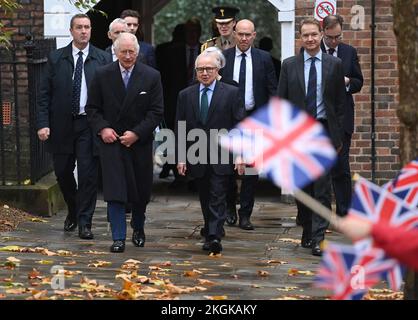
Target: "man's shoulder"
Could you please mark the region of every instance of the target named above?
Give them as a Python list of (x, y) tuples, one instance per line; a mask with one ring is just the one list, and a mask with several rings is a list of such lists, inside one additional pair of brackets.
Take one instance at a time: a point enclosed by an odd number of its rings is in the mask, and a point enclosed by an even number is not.
[[(217, 84), (222, 89), (228, 92), (238, 92), (239, 90), (240, 89), (236, 86), (239, 85), (234, 81), (233, 80), (231, 81), (218, 81)], [(234, 85), (235, 82), (237, 85)]]
[(110, 48), (112, 47), (109, 47), (110, 51), (106, 51), (96, 47), (95, 46), (90, 44), (89, 51), (89, 55), (99, 59), (103, 61), (102, 62), (108, 63), (112, 61), (111, 49)]
[(219, 37), (215, 37), (210, 39), (209, 39), (204, 42), (203, 43), (201, 46), (201, 52), (202, 52), (209, 47), (211, 47), (216, 46), (216, 42), (218, 38)]
[(150, 51), (154, 50), (154, 47), (149, 43), (142, 41), (139, 42), (140, 48), (140, 52), (141, 50), (144, 51)]
[(297, 58), (300, 57), (300, 53), (299, 55), (292, 56), (287, 58), (283, 60), (283, 65), (287, 65), (297, 63), (295, 62), (299, 59)]

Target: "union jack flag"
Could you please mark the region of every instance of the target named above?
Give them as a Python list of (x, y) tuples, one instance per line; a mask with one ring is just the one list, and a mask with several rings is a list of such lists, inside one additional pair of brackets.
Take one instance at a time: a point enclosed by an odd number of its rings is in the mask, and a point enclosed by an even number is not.
[(329, 244), (325, 249), (321, 263), (315, 279), (315, 286), (333, 291), (332, 299), (339, 300), (360, 300), (369, 289), (379, 282), (386, 272), (396, 264), (396, 260), (390, 259), (383, 260), (384, 253), (383, 250), (377, 249), (372, 247), (369, 240), (365, 240), (354, 245)]
[(383, 186), (386, 189), (405, 201), (409, 205), (412, 207), (418, 207), (418, 158), (411, 162), (406, 165), (400, 172), (396, 178)]
[(336, 152), (322, 125), (303, 111), (284, 100), (272, 98), (267, 106), (259, 110), (239, 123), (236, 128), (232, 130), (228, 136), (221, 137), (220, 144), (234, 153), (243, 157), (245, 163), (252, 163), (259, 172), (265, 171), (270, 179), (277, 185), (290, 190), (300, 189), (320, 177), (324, 172), (332, 167), (336, 157)]
[[(365, 220), (374, 223), (384, 223), (396, 227), (401, 227), (409, 229), (418, 227), (418, 209), (411, 207), (389, 191), (389, 188), (381, 188), (374, 184), (360, 177), (356, 183), (352, 200), (351, 207), (349, 210), (349, 216), (353, 218)], [(397, 263), (383, 275), (388, 282), (389, 286), (394, 290), (399, 290), (402, 284), (403, 279), (404, 267)], [(391, 258), (385, 255), (382, 260), (387, 260)]]
[(360, 177), (355, 185), (353, 197), (352, 198), (351, 207), (348, 212), (350, 217), (365, 220), (374, 223), (383, 223), (395, 227), (402, 227), (408, 229), (418, 227), (418, 208), (413, 208), (406, 204), (400, 199), (394, 195), (387, 189), (382, 188)]

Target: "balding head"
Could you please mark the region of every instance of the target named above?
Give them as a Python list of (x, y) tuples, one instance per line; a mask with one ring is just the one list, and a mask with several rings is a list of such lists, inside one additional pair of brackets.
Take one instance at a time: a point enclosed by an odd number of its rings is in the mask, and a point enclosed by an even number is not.
[(245, 20), (240, 20), (236, 25), (235, 30), (235, 34), (237, 46), (242, 52), (246, 52), (253, 44), (254, 40), (256, 36), (255, 27), (254, 23), (250, 20), (244, 19)]

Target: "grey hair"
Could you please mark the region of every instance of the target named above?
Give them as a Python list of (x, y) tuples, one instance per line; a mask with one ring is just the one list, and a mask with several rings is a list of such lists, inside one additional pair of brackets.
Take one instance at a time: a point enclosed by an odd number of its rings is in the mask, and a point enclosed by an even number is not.
[(225, 65), (226, 64), (226, 60), (222, 52), (219, 48), (215, 47), (209, 47), (203, 51), (197, 58), (196, 61), (195, 66), (197, 66), (197, 62), (200, 57), (203, 56), (212, 56), (215, 58), (216, 66), (218, 69), (222, 69)]
[(119, 51), (120, 42), (125, 39), (131, 40), (134, 44), (138, 54), (139, 52), (139, 44), (136, 36), (128, 32), (124, 33), (121, 33), (115, 41), (114, 44), (115, 53)]
[(113, 20), (109, 25), (109, 32), (113, 32), (112, 31), (114, 24), (120, 24), (124, 25), (127, 30), (128, 28), (127, 24), (125, 20), (121, 18), (117, 18)]

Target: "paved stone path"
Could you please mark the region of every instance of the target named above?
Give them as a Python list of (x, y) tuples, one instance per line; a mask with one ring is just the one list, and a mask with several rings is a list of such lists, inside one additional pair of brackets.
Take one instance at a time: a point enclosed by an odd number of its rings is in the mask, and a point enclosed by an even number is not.
[[(310, 250), (302, 248), (299, 243), (301, 228), (295, 225), (296, 206), (278, 202), (277, 189), (265, 182), (261, 182), (252, 219), (256, 229), (252, 231), (245, 231), (235, 227), (226, 227), (226, 236), (222, 242), (224, 249), (220, 257), (210, 257), (201, 248), (202, 244), (199, 232), (202, 225), (202, 219), (197, 194), (187, 192), (185, 188), (169, 188), (170, 179), (162, 180), (157, 178), (154, 187), (153, 199), (148, 208), (146, 228), (147, 241), (144, 248), (135, 248), (129, 240), (124, 254), (112, 254), (108, 251), (111, 244), (111, 238), (106, 219), (104, 201), (98, 201), (93, 228), (95, 239), (91, 241), (80, 240), (76, 233), (66, 233), (62, 231), (65, 211), (51, 218), (41, 218), (47, 222), (26, 222), (13, 232), (0, 234), (0, 249), (11, 245), (33, 249), (38, 247), (50, 250), (37, 249), (34, 253), (24, 252), (0, 251), (0, 297), (4, 299), (47, 298), (122, 298), (157, 299), (163, 298), (190, 299), (280, 299), (286, 298), (309, 299), (325, 299), (328, 293), (312, 287), (313, 277), (312, 273), (290, 275), (289, 270), (315, 272), (321, 259), (311, 255)], [(53, 277), (50, 270), (54, 265), (66, 269), (65, 289), (54, 292), (50, 283), (60, 284), (61, 278)], [(120, 269), (127, 259), (139, 260), (142, 264), (132, 265), (133, 269)], [(341, 240), (341, 235), (335, 232), (327, 234), (327, 240)], [(112, 263), (97, 267), (92, 266), (98, 260)], [(115, 276), (122, 273), (125, 281)], [(58, 255), (48, 256), (49, 251)]]

